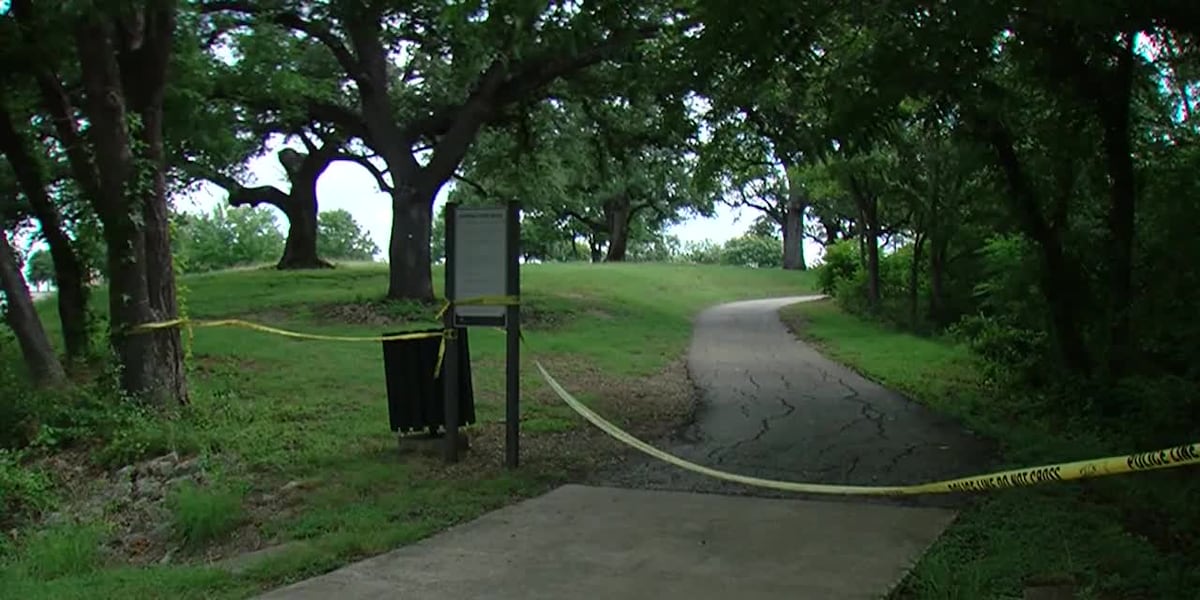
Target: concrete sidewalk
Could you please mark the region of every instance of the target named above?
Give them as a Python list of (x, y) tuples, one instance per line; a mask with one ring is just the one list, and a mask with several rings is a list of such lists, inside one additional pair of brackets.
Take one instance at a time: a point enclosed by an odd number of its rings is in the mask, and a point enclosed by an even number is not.
[(360, 600), (390, 598), (417, 599), (511, 599), (608, 598), (668, 600), (799, 599), (867, 599), (884, 597), (955, 516), (945, 509), (795, 500), (567, 485), (541, 497), (502, 509), (426, 540), (269, 593), (261, 598)]

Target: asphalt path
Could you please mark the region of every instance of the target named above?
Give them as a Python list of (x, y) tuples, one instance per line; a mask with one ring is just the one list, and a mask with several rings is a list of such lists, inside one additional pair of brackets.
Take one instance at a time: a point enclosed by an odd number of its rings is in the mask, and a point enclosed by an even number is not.
[[(712, 307), (697, 317), (688, 357), (689, 374), (696, 388), (698, 405), (695, 420), (663, 449), (696, 463), (745, 475), (801, 482), (861, 485), (905, 485), (976, 474), (989, 469), (991, 449), (983, 439), (955, 422), (821, 355), (811, 346), (796, 338), (780, 320), (779, 311), (784, 306), (822, 298), (811, 296), (746, 301)], [(604, 483), (640, 488), (795, 497), (800, 495), (752, 488), (705, 477), (647, 458), (602, 474)], [(907, 500), (911, 504), (955, 506), (965, 499), (960, 496), (926, 496)]]

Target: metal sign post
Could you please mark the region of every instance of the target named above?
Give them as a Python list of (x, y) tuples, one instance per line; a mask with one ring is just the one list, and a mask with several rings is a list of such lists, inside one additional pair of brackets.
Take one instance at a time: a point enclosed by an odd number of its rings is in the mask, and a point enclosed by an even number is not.
[[(520, 305), (511, 303), (507, 308), (506, 321), (507, 348), (506, 357), (506, 450), (505, 463), (507, 468), (514, 469), (519, 466), (519, 437), (520, 415), (519, 403), (520, 391), (519, 371), (520, 361)], [(508, 203), (507, 212), (507, 245), (506, 259), (508, 263), (506, 286), (507, 294), (515, 299), (520, 297), (519, 253), (520, 231), (520, 208), (516, 201)]]
[[(506, 305), (494, 302), (471, 303), (480, 298), (520, 297), (519, 268), (519, 203), (512, 202), (504, 208), (459, 207), (453, 203), (446, 204), (446, 249), (445, 292), (451, 307), (445, 315), (444, 325), (449, 330), (472, 326), (505, 327), (507, 335), (506, 354), (506, 446), (505, 463), (508, 468), (516, 468), (519, 463), (519, 393), (520, 307), (513, 302)], [(457, 378), (446, 378), (446, 461), (457, 460), (457, 389)], [(445, 360), (451, 360), (451, 344), (447, 344)]]

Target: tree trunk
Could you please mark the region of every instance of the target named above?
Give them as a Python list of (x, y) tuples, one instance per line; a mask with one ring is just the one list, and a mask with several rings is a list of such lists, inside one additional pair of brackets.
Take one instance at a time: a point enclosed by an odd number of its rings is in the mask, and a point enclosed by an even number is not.
[(91, 343), (88, 313), (89, 290), (85, 282), (85, 270), (70, 240), (62, 230), (39, 218), (49, 246), (55, 272), (55, 283), (57, 287), (57, 304), (67, 356), (72, 359), (84, 359), (91, 353)]
[(27, 285), (16, 260), (16, 254), (4, 233), (0, 231), (0, 281), (7, 303), (6, 318), (16, 337), (33, 382), (38, 386), (55, 385), (65, 382), (65, 373), (37, 314)]
[(823, 244), (826, 248), (840, 240), (842, 231), (839, 219), (834, 215), (829, 217), (822, 217), (820, 220), (825, 233), (825, 239)]
[(866, 262), (868, 277), (867, 299), (870, 307), (874, 310), (879, 308), (880, 300), (880, 263), (878, 237), (879, 238), (878, 208), (876, 199), (872, 197), (864, 197), (862, 207), (864, 224), (863, 237), (866, 255)]
[(786, 210), (782, 231), (784, 248), (783, 257), (783, 268), (787, 270), (805, 270), (806, 266), (803, 251), (804, 236), (803, 231), (803, 224), (804, 204), (789, 203)]
[(802, 186), (794, 169), (784, 162), (788, 187), (788, 199), (784, 211), (784, 217), (782, 225), (783, 243), (783, 270), (805, 270), (806, 266), (803, 252), (804, 230), (804, 216), (807, 208), (807, 204)]
[(596, 235), (592, 234), (589, 238), (590, 259), (592, 263), (598, 263), (602, 262), (604, 256), (602, 243), (598, 239)]
[[(1011, 135), (1004, 126), (993, 120), (983, 119), (986, 137), (996, 154), (997, 161), (1006, 178), (1011, 205), (1026, 234), (1037, 244), (1042, 264), (1040, 285), (1049, 306), (1052, 325), (1059, 355), (1065, 367), (1076, 374), (1087, 375), (1091, 370), (1091, 364), (1078, 319), (1079, 298), (1085, 293), (1083, 279), (1077, 267), (1069, 261), (1063, 249), (1060, 230), (1066, 222), (1048, 223), (1041, 211), (1039, 200), (1030, 181), (1026, 176)], [(1066, 195), (1059, 195), (1058, 202), (1064, 221)]]
[[(86, 99), (85, 109), (95, 166), (88, 164), (90, 156), (73, 156), (77, 173), (85, 175), (80, 185), (92, 191), (90, 198), (103, 223), (109, 263), (110, 337), (121, 365), (121, 386), (126, 393), (158, 405), (187, 401), (179, 329), (166, 329), (150, 333), (132, 331), (138, 325), (177, 317), (174, 275), (171, 259), (164, 176), (165, 165), (162, 141), (162, 104), (175, 20), (175, 6), (170, 2), (148, 4), (132, 21), (145, 28), (135, 33), (115, 26), (109, 15), (97, 10), (76, 31), (76, 43)], [(132, 33), (138, 37), (138, 47), (128, 52), (117, 51), (131, 40), (115, 38)], [(131, 131), (130, 108), (142, 117), (137, 131)], [(87, 174), (95, 172), (97, 178), (89, 183)]]
[(332, 264), (320, 259), (318, 249), (318, 211), (317, 184), (321, 176), (333, 161), (338, 149), (327, 144), (324, 148), (310, 150), (306, 155), (287, 148), (279, 153), (279, 159), (287, 171), (290, 183), (290, 191), (283, 206), (278, 206), (284, 213), (289, 222), (289, 227), (284, 252), (276, 268), (283, 270), (291, 270), (332, 268)]
[(1110, 204), (1107, 221), (1109, 232), (1108, 254), (1109, 278), (1109, 348), (1107, 365), (1110, 376), (1118, 377), (1128, 369), (1133, 353), (1131, 314), (1133, 299), (1132, 279), (1137, 192), (1130, 136), (1129, 97), (1130, 93), (1132, 56), (1121, 56), (1118, 91), (1102, 101), (1103, 143), (1110, 184)]
[(407, 180), (398, 178), (392, 193), (393, 218), (389, 251), (389, 281), (388, 298), (427, 301), (434, 301), (430, 251), (432, 212), (434, 200), (441, 185), (423, 181), (428, 177), (419, 175)]
[(939, 326), (944, 322), (944, 286), (943, 282), (947, 248), (947, 244), (944, 240), (938, 239), (933, 241), (930, 256), (930, 288), (929, 317), (930, 321)]
[(925, 236), (918, 233), (914, 242), (913, 254), (910, 266), (908, 296), (909, 294), (909, 312), (910, 326), (914, 329), (918, 327), (919, 298), (919, 272), (921, 263), (923, 247), (925, 243)]
[(318, 208), (314, 197), (311, 202), (306, 202), (294, 197), (285, 214), (289, 222), (289, 227), (284, 252), (276, 267), (281, 270), (325, 269), (334, 266), (319, 257), (317, 247), (318, 225)]
[[(144, 152), (140, 162), (146, 165), (151, 185), (145, 189), (139, 189), (143, 213), (145, 245), (145, 265), (148, 299), (152, 319), (156, 321), (169, 321), (179, 317), (176, 277), (170, 235), (170, 218), (168, 209), (165, 173), (166, 163), (163, 142), (163, 128), (162, 87), (140, 111), (143, 125), (139, 135)], [(185, 353), (180, 328), (168, 328), (146, 335), (152, 339), (154, 355), (153, 375), (156, 403), (164, 405), (173, 401), (185, 405), (189, 403), (184, 357)]]
[(87, 313), (88, 292), (85, 282), (83, 266), (70, 239), (63, 230), (61, 214), (48, 195), (47, 183), (41, 168), (33, 157), (32, 150), (26, 138), (16, 127), (12, 117), (4, 106), (0, 103), (0, 152), (5, 154), (48, 244), (55, 272), (55, 283), (58, 288), (57, 303), (67, 355), (74, 359), (84, 358), (91, 352)]
[(605, 258), (605, 262), (623, 262), (626, 258), (629, 236), (630, 224), (632, 213), (628, 196), (624, 194), (619, 194), (605, 202), (604, 209), (609, 236), (609, 244)]
[(880, 264), (878, 240), (878, 228), (873, 223), (869, 223), (865, 233), (865, 240), (867, 255), (868, 285), (867, 294), (868, 302), (872, 309), (878, 309), (880, 302)]

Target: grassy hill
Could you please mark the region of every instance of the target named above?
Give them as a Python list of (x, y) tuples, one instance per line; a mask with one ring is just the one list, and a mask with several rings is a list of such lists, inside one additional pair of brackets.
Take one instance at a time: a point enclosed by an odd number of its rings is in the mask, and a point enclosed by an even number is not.
[[(196, 329), (189, 366), (192, 403), (171, 418), (132, 418), (108, 440), (74, 456), (61, 453), (44, 459), (41, 465), (58, 479), (59, 510), (37, 534), (25, 535), (0, 572), (0, 595), (19, 597), (237, 597), (314, 574), (422, 537), (580, 475), (622, 455), (621, 450), (562, 406), (528, 368), (523, 375), (523, 467), (514, 473), (502, 470), (503, 333), (483, 329), (470, 331), (479, 423), (469, 429), (473, 448), (460, 464), (448, 468), (434, 457), (400, 453), (388, 426), (381, 349), (378, 343), (300, 341), (241, 329)], [(680, 361), (691, 333), (690, 320), (700, 309), (723, 301), (811, 293), (814, 283), (807, 273), (705, 266), (556, 264), (526, 266), (522, 278), (527, 345), (577, 395), (641, 436), (656, 436), (682, 423), (691, 410), (690, 387)], [(188, 315), (198, 319), (236, 317), (305, 332), (348, 335), (371, 335), (432, 326), (435, 307), (382, 301), (387, 276), (384, 266), (349, 266), (321, 272), (235, 271), (184, 277), (181, 293)], [(146, 494), (140, 485), (162, 470), (174, 478)], [(221, 562), (268, 547), (270, 560)], [(52, 306), (42, 305), (52, 335), (58, 335)]]

